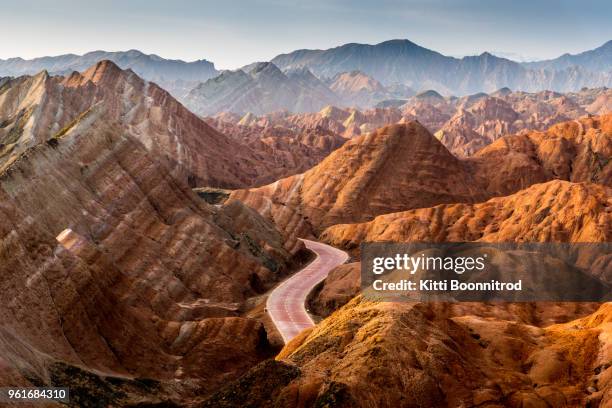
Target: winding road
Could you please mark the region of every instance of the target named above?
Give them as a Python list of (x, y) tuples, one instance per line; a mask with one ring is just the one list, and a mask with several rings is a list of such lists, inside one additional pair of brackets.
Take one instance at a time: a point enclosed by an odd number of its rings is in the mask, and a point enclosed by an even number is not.
[(304, 329), (314, 326), (314, 322), (307, 312), (305, 303), (308, 295), (317, 284), (323, 280), (333, 268), (346, 262), (348, 256), (345, 252), (325, 244), (318, 242), (302, 239), (306, 247), (316, 254), (316, 258), (304, 268), (287, 279), (274, 289), (268, 297), (266, 304), (267, 311), (276, 327), (280, 333), (285, 343), (289, 341)]

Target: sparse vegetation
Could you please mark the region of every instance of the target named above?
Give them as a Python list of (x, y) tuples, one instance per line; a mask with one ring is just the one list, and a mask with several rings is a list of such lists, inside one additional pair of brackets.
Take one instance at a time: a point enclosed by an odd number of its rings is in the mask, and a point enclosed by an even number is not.
[(92, 108), (90, 108), (80, 114), (63, 128), (53, 136), (53, 138), (58, 139), (62, 137), (67, 133), (88, 115), (92, 110)]

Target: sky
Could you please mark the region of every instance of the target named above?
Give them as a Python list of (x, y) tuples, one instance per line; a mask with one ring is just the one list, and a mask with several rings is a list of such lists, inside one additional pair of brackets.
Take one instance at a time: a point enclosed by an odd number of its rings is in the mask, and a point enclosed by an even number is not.
[(114, 51), (135, 49), (169, 58), (187, 60), (207, 59), (220, 69), (233, 69), (255, 61), (269, 60), (279, 54), (303, 48), (328, 48), (351, 42), (375, 44), (390, 39), (405, 38), (427, 48), (452, 56), (474, 55), (487, 51), (517, 59), (545, 59), (595, 48), (612, 39), (612, 1), (608, 0), (545, 0), (374, 0), (370, 1), (356, 0), (250, 0), (240, 1), (178, 0), (168, 1), (146, 0), (108, 0), (93, 2), (66, 0), (41, 1), (27, 0), (0, 0), (0, 58), (20, 57), (25, 58), (72, 53), (81, 54), (94, 50)]

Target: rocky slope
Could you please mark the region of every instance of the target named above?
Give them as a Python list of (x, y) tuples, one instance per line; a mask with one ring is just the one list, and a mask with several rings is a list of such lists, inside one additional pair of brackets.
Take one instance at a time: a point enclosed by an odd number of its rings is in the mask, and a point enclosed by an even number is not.
[(607, 89), (602, 92), (586, 93), (586, 103), (589, 103), (586, 109), (589, 113), (596, 115), (600, 115), (612, 112), (612, 89)]
[(532, 242), (608, 242), (612, 237), (612, 189), (601, 185), (588, 183), (574, 183), (556, 180), (546, 183), (533, 185), (512, 195), (495, 198), (478, 204), (447, 204), (379, 216), (367, 223), (335, 225), (326, 229), (322, 235), (323, 239), (338, 247), (355, 248), (362, 242), (381, 241), (461, 242), (466, 241), (507, 242), (523, 241)]
[(236, 201), (224, 206), (210, 206), (191, 191), (191, 179), (237, 185), (242, 181), (240, 157), (248, 159), (249, 149), (215, 131), (172, 99), (166, 92), (109, 62), (102, 62), (83, 73), (63, 78), (42, 74), (12, 81), (0, 93), (1, 140), (15, 139), (3, 146), (3, 165), (0, 174), (0, 298), (0, 385), (69, 385), (76, 405), (98, 404), (127, 406), (138, 403), (179, 402), (207, 394), (270, 355), (266, 333), (261, 323), (241, 316), (248, 299), (268, 289), (288, 271), (300, 246), (288, 247), (274, 225)]
[(322, 162), (305, 173), (280, 180), (272, 184), (255, 189), (237, 190), (231, 194), (230, 200), (238, 200), (255, 209), (273, 221), (288, 237), (303, 236), (322, 231), (325, 227), (339, 223), (367, 221), (377, 215), (412, 208), (427, 207), (442, 203), (461, 202), (474, 202), (482, 200), (485, 196), (478, 186), (470, 167), (453, 156), (422, 126), (415, 121), (406, 124), (384, 127), (368, 135), (354, 138), (332, 153)]
[[(399, 242), (456, 242), (473, 241), (498, 242), (609, 242), (612, 237), (612, 210), (611, 189), (597, 184), (587, 183), (572, 183), (564, 181), (554, 181), (535, 185), (512, 195), (496, 198), (477, 204), (452, 204), (382, 215), (367, 223), (337, 225), (330, 227), (323, 232), (321, 239), (335, 246), (358, 252), (359, 244), (363, 242), (388, 241)], [(326, 316), (360, 292), (360, 263), (355, 263), (333, 270), (311, 299), (312, 309)], [(607, 283), (612, 283), (612, 274), (597, 276)]]
[(322, 283), (315, 288), (307, 300), (310, 310), (318, 316), (322, 316), (326, 317), (347, 303), (353, 298), (358, 295), (361, 290), (361, 262), (352, 262), (333, 269)]
[[(612, 311), (607, 303), (589, 316), (565, 323), (551, 325), (559, 316), (542, 320), (541, 311), (556, 309), (552, 304), (524, 308), (519, 305), (455, 304), (372, 303), (358, 297), (313, 329), (304, 332), (285, 347), (277, 358), (279, 366), (295, 371), (272, 384), (266, 392), (273, 406), (404, 407), (462, 406), (518, 407), (607, 406), (611, 400), (611, 348), (609, 335)], [(224, 393), (232, 393), (235, 399), (258, 401), (262, 394), (253, 388), (238, 388), (232, 383)], [(261, 367), (250, 372), (250, 377), (263, 378), (266, 372)], [(568, 314), (588, 312), (589, 307)]]
[(515, 133), (518, 127), (513, 124), (518, 120), (518, 115), (509, 103), (497, 98), (484, 98), (466, 109), (460, 108), (442, 127), (435, 135), (450, 151), (459, 156), (466, 157), (488, 145), (501, 136), (507, 134)]
[(497, 195), (504, 195), (526, 187), (534, 183), (555, 179), (577, 182), (587, 182), (598, 183), (608, 187), (612, 187), (612, 164), (610, 160), (612, 156), (612, 114), (597, 116), (557, 124), (542, 132), (534, 131), (505, 137), (478, 152), (470, 161), (479, 169), (478, 173), (484, 176), (481, 181), (487, 190)]
[[(258, 189), (235, 191), (230, 200), (241, 200), (275, 222), (288, 237), (325, 232), (319, 237), (336, 246), (354, 251), (362, 241), (382, 240), (401, 241), (459, 241), (466, 240), (505, 241), (523, 240), (575, 242), (608, 241), (610, 237), (609, 189), (612, 185), (610, 178), (612, 150), (611, 115), (605, 115), (557, 124), (544, 132), (529, 132), (500, 139), (470, 159), (461, 161), (442, 153), (443, 148), (418, 124), (382, 129), (366, 137), (355, 138), (310, 171)], [(359, 268), (346, 266), (333, 271), (311, 303), (312, 309), (327, 314), (358, 293)], [(455, 203), (433, 206), (424, 202), (429, 198), (434, 202), (443, 198), (428, 195), (430, 191), (443, 191), (445, 185), (433, 180), (455, 180), (448, 174), (457, 175), (478, 193), (466, 197), (445, 197)], [(392, 176), (386, 177), (386, 166), (394, 166), (393, 153), (402, 158), (402, 170), (391, 172)], [(393, 205), (420, 208), (400, 213), (388, 213)], [(391, 134), (399, 129), (410, 137), (396, 139), (401, 144), (395, 144)], [(371, 157), (380, 157), (385, 166), (374, 166)], [(431, 180), (431, 189), (423, 192), (424, 180)], [(449, 184), (455, 189), (464, 185), (456, 180)], [(358, 221), (359, 217), (365, 219), (381, 214), (369, 222)], [(480, 204), (474, 203), (495, 196), (502, 196)], [(328, 114), (342, 118), (341, 111), (333, 111)], [(402, 141), (411, 152), (402, 151)], [(353, 159), (363, 167), (350, 165)], [(418, 183), (418, 188), (412, 188), (411, 180)], [(343, 217), (349, 224), (338, 224)]]
[[(241, 382), (231, 383), (210, 399), (208, 403), (224, 401), (227, 407), (239, 405), (228, 401), (265, 401), (272, 406), (406, 407), (453, 406), (519, 407), (608, 406), (612, 401), (612, 346), (610, 342), (612, 311), (609, 304), (577, 303), (430, 303), (373, 302), (360, 294), (315, 327), (303, 332), (286, 346), (276, 358), (275, 369), (261, 365), (252, 369), (242, 381), (257, 383), (265, 378), (269, 385), (264, 392), (256, 388), (242, 386)], [(422, 241), (429, 242), (464, 241), (609, 242), (612, 235), (611, 188), (596, 183), (575, 183), (558, 180), (534, 185), (515, 194), (475, 204), (448, 204), (380, 216), (369, 223), (338, 225), (329, 228), (321, 235), (335, 245), (351, 248), (363, 240)], [(334, 269), (318, 296), (313, 308), (326, 314), (358, 293), (359, 263), (354, 263)], [(612, 274), (602, 279), (612, 282)]]

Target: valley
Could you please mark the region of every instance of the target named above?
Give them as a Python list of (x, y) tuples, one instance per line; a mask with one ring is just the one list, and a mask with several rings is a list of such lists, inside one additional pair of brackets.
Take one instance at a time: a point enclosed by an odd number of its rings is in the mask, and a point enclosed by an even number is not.
[[(459, 58), (446, 56), (406, 40), (392, 40), (372, 45), (352, 43), (328, 49), (294, 51), (232, 70), (221, 70), (206, 59), (187, 62), (138, 51), (94, 52), (30, 59), (0, 59), (0, 387), (69, 387), (71, 407), (604, 407), (612, 406), (612, 306), (602, 302), (410, 302), (374, 300), (365, 296), (361, 280), (362, 244), (374, 242), (407, 243), (611, 243), (612, 231), (612, 43), (555, 59), (519, 63), (487, 53)], [(574, 265), (562, 265), (558, 259), (541, 259), (514, 274), (525, 282), (568, 277), (588, 253), (577, 254)], [(603, 254), (593, 269), (579, 271), (605, 289), (612, 287), (612, 254)]]

